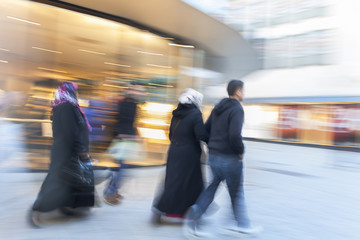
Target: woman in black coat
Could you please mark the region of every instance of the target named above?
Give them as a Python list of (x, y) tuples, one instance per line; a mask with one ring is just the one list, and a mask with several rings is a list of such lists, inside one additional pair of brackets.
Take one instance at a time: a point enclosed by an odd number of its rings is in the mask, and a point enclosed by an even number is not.
[(64, 213), (71, 214), (73, 209), (83, 207), (88, 208), (94, 206), (94, 191), (93, 178), (90, 184), (73, 186), (68, 184), (63, 175), (62, 169), (73, 158), (80, 158), (82, 162), (90, 165), (89, 148), (89, 131), (91, 128), (83, 112), (78, 104), (76, 93), (77, 89), (77, 85), (73, 83), (63, 82), (59, 87), (55, 93), (55, 99), (52, 103), (52, 119), (53, 141), (51, 152), (51, 161), (48, 173), (43, 183), (40, 191), (35, 202), (32, 207), (29, 218), (31, 224), (36, 227), (39, 227), (41, 223), (39, 219), (40, 213), (47, 212), (58, 209)]
[(204, 187), (200, 159), (202, 151), (200, 141), (208, 142), (208, 134), (204, 125), (202, 115), (199, 109), (202, 101), (202, 94), (192, 89), (188, 89), (180, 97), (177, 109), (173, 111), (173, 116), (171, 121), (169, 137), (171, 142), (168, 152), (164, 189), (161, 195), (154, 200), (153, 211), (153, 221), (158, 222), (165, 217), (177, 221), (182, 219), (187, 209), (194, 204)]

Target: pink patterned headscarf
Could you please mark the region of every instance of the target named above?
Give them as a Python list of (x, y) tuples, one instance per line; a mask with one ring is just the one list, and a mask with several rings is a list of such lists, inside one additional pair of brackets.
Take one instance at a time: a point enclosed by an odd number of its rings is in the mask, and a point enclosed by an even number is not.
[(93, 130), (92, 129), (91, 125), (90, 125), (86, 116), (80, 106), (79, 106), (77, 97), (76, 93), (78, 89), (78, 88), (77, 84), (70, 82), (62, 82), (55, 92), (55, 98), (53, 102), (52, 100), (52, 107), (54, 108), (59, 106), (63, 104), (64, 103), (68, 102), (76, 106), (83, 116), (87, 124), (89, 131)]
[(78, 106), (78, 102), (76, 94), (78, 88), (76, 84), (71, 82), (62, 82), (55, 92), (55, 99), (56, 100), (52, 101), (52, 106), (53, 108), (58, 106), (66, 102), (72, 103), (73, 105)]

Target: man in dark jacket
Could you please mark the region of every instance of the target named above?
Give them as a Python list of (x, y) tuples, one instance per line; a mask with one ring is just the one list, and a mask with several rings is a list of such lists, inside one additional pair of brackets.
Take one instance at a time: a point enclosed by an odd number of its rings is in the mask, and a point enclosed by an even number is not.
[(242, 139), (242, 129), (244, 118), (244, 111), (240, 103), (243, 99), (243, 82), (239, 80), (233, 80), (228, 83), (227, 91), (230, 98), (224, 98), (216, 105), (207, 121), (205, 125), (210, 134), (209, 142), (208, 146), (209, 150), (209, 164), (211, 168), (213, 177), (209, 186), (202, 192), (195, 204), (191, 207), (186, 215), (186, 219), (184, 227), (184, 233), (188, 236), (193, 236), (204, 237), (209, 235), (199, 230), (199, 220), (212, 202), (215, 194), (220, 182), (225, 181), (228, 187), (229, 194), (231, 199), (232, 207), (237, 226), (231, 232), (241, 235), (245, 234), (247, 235), (256, 233), (260, 231), (260, 227), (255, 227), (251, 225), (248, 217), (244, 198), (243, 181), (243, 163), (244, 145)]
[[(136, 119), (137, 111), (137, 106), (141, 98), (145, 93), (144, 87), (142, 86), (130, 84), (126, 92), (125, 99), (119, 102), (117, 112), (118, 112), (114, 131), (114, 137), (117, 139), (126, 141), (127, 140), (138, 140), (138, 138), (134, 124)], [(116, 159), (120, 166), (114, 171), (110, 180), (104, 191), (104, 201), (111, 205), (117, 205), (120, 203), (119, 201), (123, 196), (117, 192), (120, 187), (124, 176), (124, 167), (123, 160), (127, 159)]]

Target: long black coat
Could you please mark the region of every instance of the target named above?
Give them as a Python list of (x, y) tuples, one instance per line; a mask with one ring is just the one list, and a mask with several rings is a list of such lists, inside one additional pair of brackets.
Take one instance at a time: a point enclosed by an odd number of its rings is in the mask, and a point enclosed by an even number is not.
[(164, 190), (157, 203), (153, 206), (165, 214), (183, 215), (190, 206), (194, 204), (204, 187), (200, 160), (202, 149), (201, 151), (200, 141), (208, 142), (208, 134), (205, 128), (200, 110), (193, 105), (185, 104), (179, 104), (177, 109), (173, 111), (173, 117), (171, 121), (169, 138), (171, 142), (168, 152)]
[(51, 161), (48, 174), (43, 183), (37, 198), (33, 206), (33, 210), (43, 212), (54, 210), (60, 207), (70, 207), (74, 208), (79, 207), (89, 207), (94, 206), (94, 186), (88, 187), (71, 187), (64, 182), (60, 176), (60, 170), (64, 164), (70, 161), (71, 157), (76, 156), (80, 153), (87, 153), (89, 150), (89, 132), (86, 121), (76, 106), (69, 103), (63, 103), (63, 104), (53, 109), (52, 123), (53, 135), (54, 140), (51, 151)]

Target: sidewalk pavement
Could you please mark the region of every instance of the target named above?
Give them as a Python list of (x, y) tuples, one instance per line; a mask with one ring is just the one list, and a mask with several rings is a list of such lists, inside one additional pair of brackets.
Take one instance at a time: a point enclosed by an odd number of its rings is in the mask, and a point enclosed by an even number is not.
[[(265, 143), (251, 142), (246, 142), (245, 169), (245, 194), (250, 217), (253, 222), (264, 226), (264, 231), (254, 239), (265, 240), (360, 240), (360, 231), (358, 227), (360, 220), (360, 189), (358, 185), (360, 178), (360, 162), (359, 153)], [(85, 219), (65, 219), (57, 217), (54, 222), (41, 229), (33, 229), (28, 226), (25, 220), (26, 213), (36, 197), (46, 173), (28, 173), (0, 172), (0, 239), (12, 240), (29, 239), (84, 239), (88, 240), (97, 239), (137, 239), (141, 240), (154, 239), (185, 239), (182, 234), (180, 225), (168, 225), (154, 226), (149, 223), (151, 205), (154, 194), (164, 172), (164, 167), (149, 167), (128, 170), (129, 177), (123, 187), (123, 194), (125, 198), (120, 206), (110, 206), (103, 203), (100, 208), (95, 208), (91, 216)], [(230, 201), (225, 188), (222, 184), (214, 201), (221, 206), (219, 211), (208, 218), (206, 229), (214, 235), (213, 239), (238, 239), (220, 234), (220, 229), (233, 223), (230, 207)], [(97, 192), (101, 195), (105, 182), (97, 186)]]

